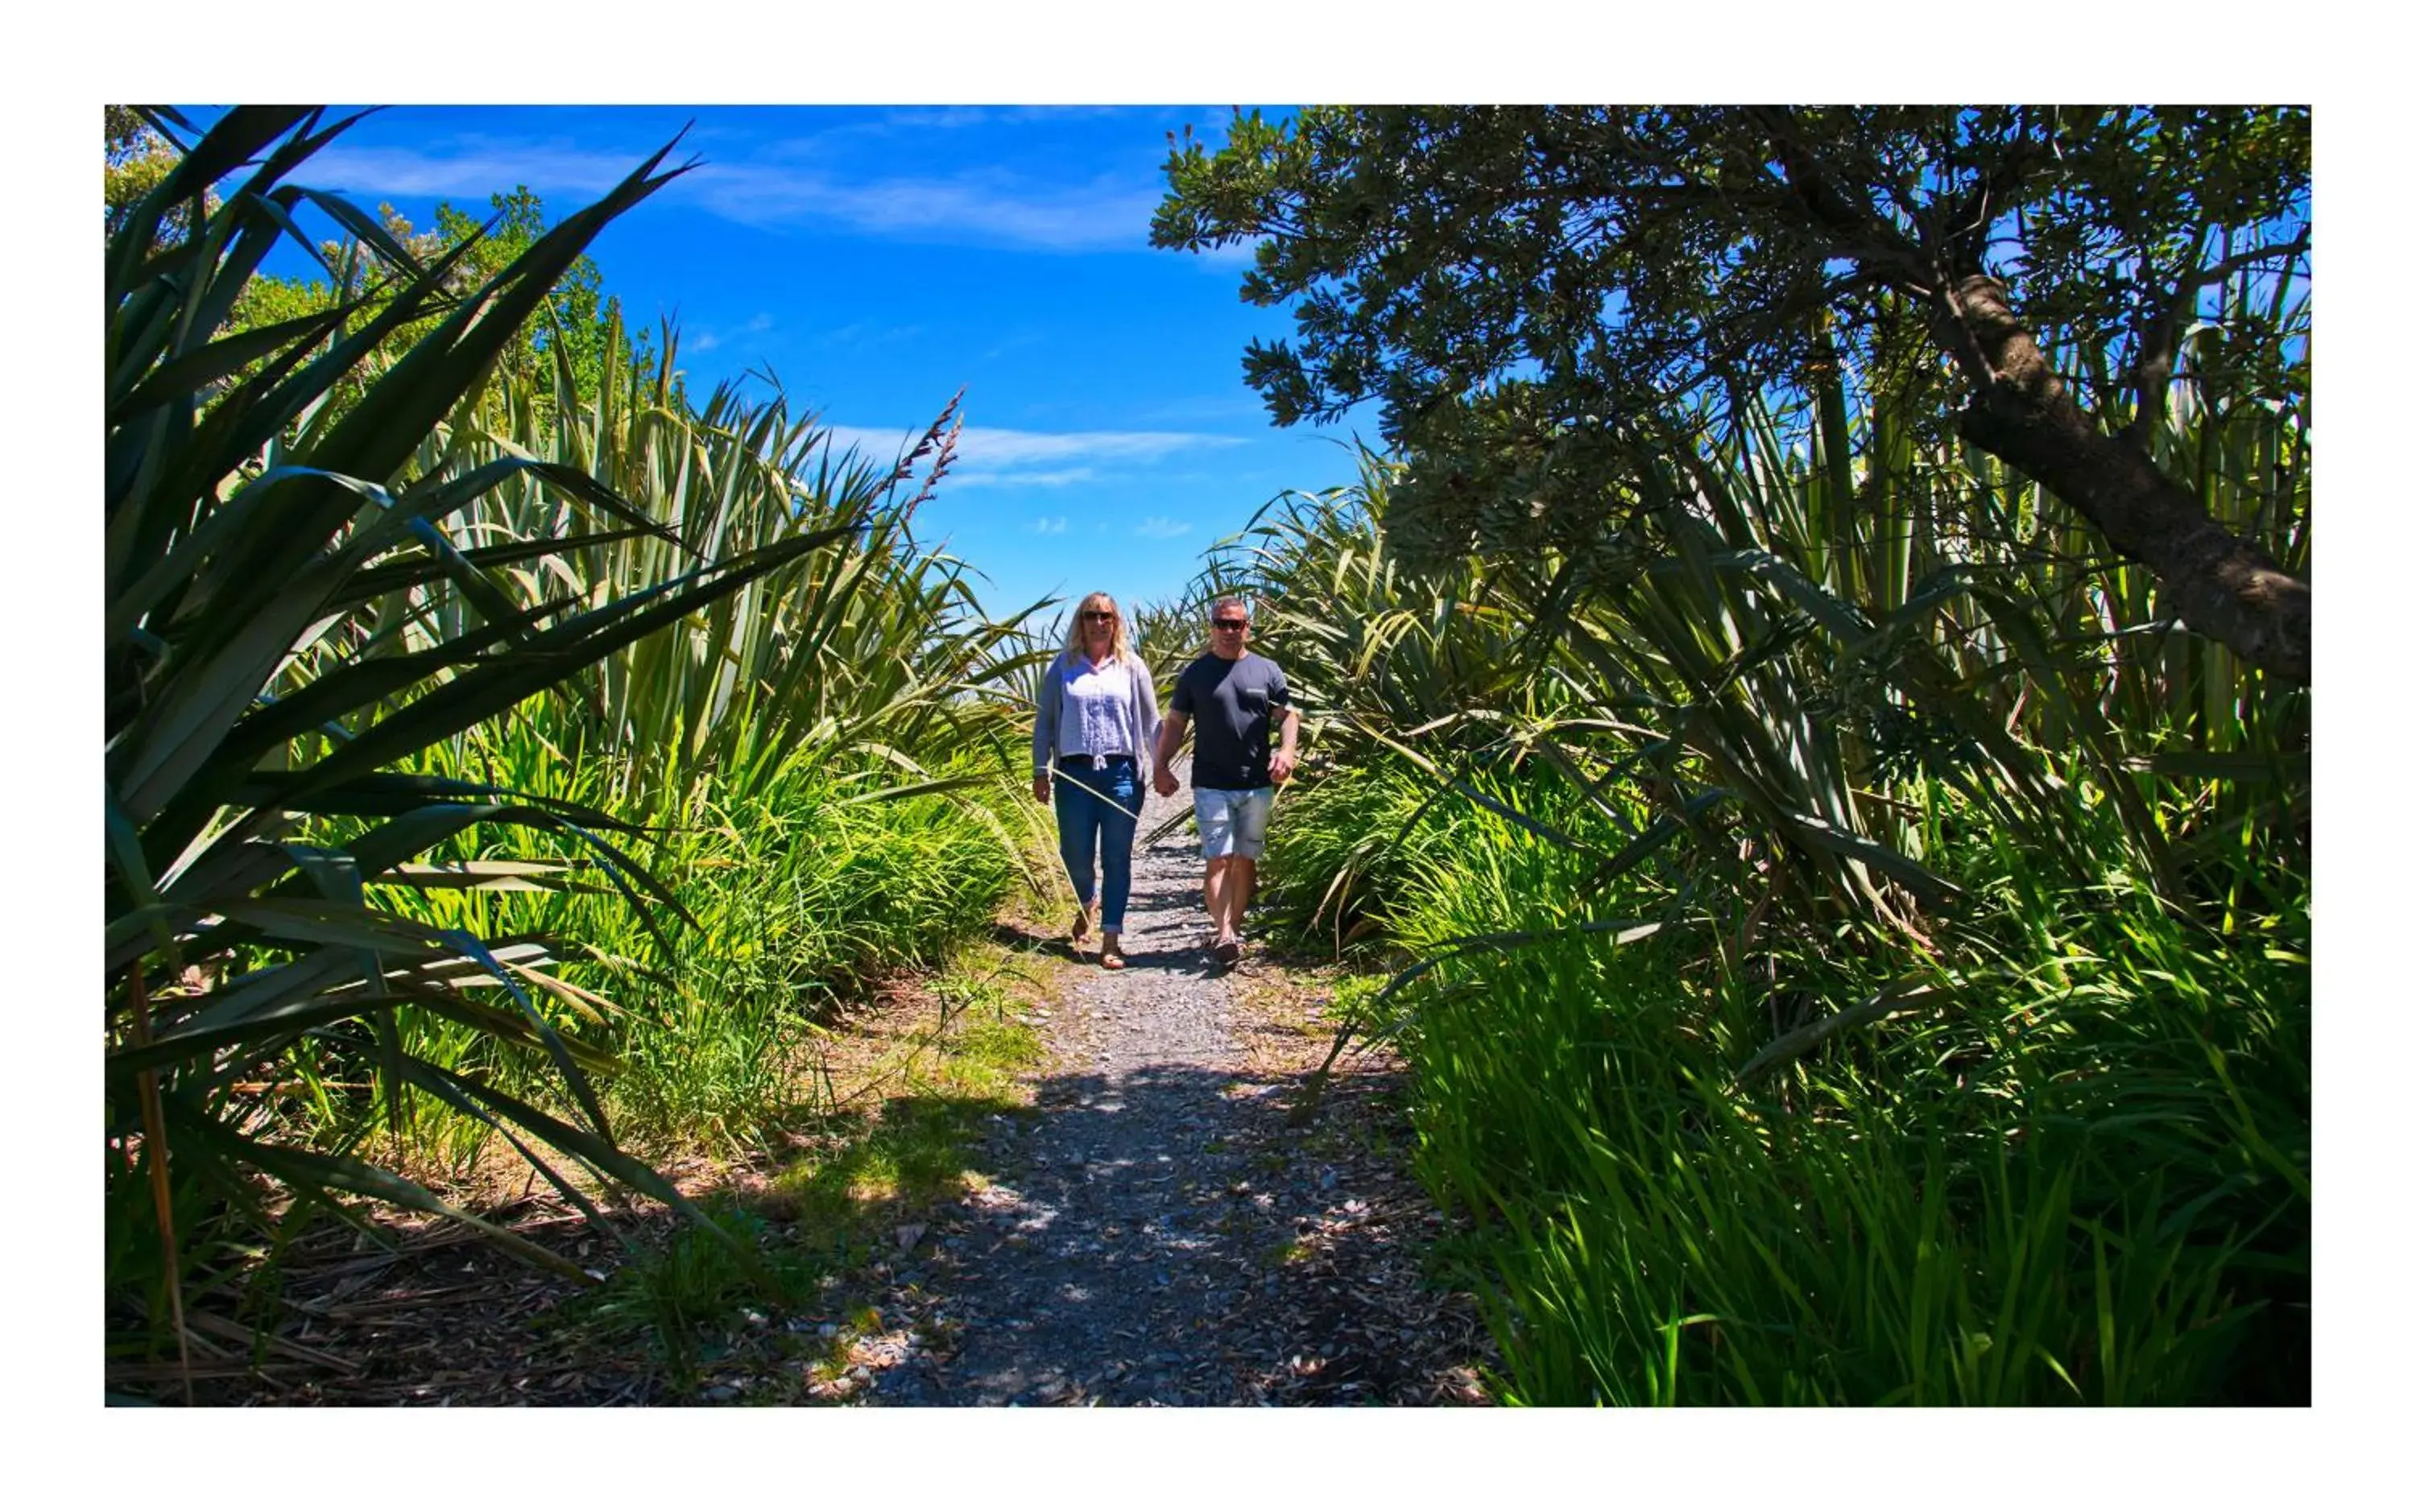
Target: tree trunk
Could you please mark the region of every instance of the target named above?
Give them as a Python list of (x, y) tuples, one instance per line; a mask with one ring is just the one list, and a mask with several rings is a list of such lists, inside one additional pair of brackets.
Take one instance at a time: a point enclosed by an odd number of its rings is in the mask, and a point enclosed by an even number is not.
[(2282, 571), (2263, 549), (2234, 535), (2208, 516), (2199, 498), (2165, 475), (2143, 453), (2104, 432), (2081, 411), (2010, 307), (2002, 285), (1985, 276), (1964, 277), (1947, 291), (1935, 334), (1975, 384), (1976, 396), (1960, 418), (1965, 438), (2035, 479), (2091, 522), (2113, 546), (2155, 572), (2173, 609), (2191, 630), (2221, 641), (2250, 664), (2296, 685), (2311, 682), (2311, 591), (2304, 581)]

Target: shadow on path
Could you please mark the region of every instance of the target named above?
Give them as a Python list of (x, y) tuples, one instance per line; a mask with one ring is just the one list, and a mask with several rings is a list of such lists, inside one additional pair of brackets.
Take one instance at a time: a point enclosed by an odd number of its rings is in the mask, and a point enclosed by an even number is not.
[(1442, 1301), (1416, 1274), (1431, 1219), (1386, 1152), (1350, 1128), (1289, 1129), (1285, 1120), (1298, 1084), (1244, 1085), (1219, 1068), (1154, 1063), (1106, 1075), (1057, 1075), (1041, 1084), (1037, 1120), (995, 1119), (992, 1166), (1009, 1177), (973, 1193), (936, 1231), (929, 1258), (903, 1277), (930, 1302), (925, 1318), (955, 1351), (914, 1352), (874, 1378), (866, 1400), (900, 1405), (1238, 1404), (1316, 1400), (1380, 1402), (1458, 1400), (1466, 1383), (1434, 1368), (1431, 1310)]

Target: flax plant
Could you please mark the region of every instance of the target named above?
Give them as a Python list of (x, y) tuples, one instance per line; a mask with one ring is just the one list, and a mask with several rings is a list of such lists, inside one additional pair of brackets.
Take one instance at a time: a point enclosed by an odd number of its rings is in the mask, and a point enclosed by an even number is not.
[[(590, 1080), (609, 1060), (565, 1025), (593, 1006), (546, 967), (545, 950), (512, 950), (413, 913), (409, 896), (544, 876), (495, 860), (445, 873), (416, 860), (474, 827), (511, 821), (592, 858), (619, 896), (646, 914), (673, 905), (627, 850), (628, 824), (593, 807), (401, 771), (402, 764), (596, 663), (711, 609), (865, 523), (836, 519), (705, 557), (589, 471), (532, 455), (430, 464), (430, 440), (467, 423), (501, 351), (601, 228), (677, 175), (657, 153), (594, 206), (569, 217), (482, 286), (451, 288), (461, 247), (423, 265), (357, 209), (294, 179), (346, 124), (305, 109), (241, 108), (213, 125), (110, 238), (105, 282), (106, 1058), (111, 1293), (190, 1361), (215, 1352), (184, 1316), (186, 1282), (221, 1274), (234, 1214), (270, 1229), (336, 1190), (454, 1212), (429, 1190), (355, 1157), (285, 1138), (283, 1119), (314, 1081), (287, 1074), (294, 1055), (334, 1056), (370, 1082), (386, 1126), (400, 1130), (423, 1101), (479, 1121), (520, 1150), (572, 1201), (594, 1212), (586, 1184), (632, 1186), (686, 1208), (676, 1190), (619, 1149)], [(373, 315), (360, 299), (263, 329), (226, 332), (238, 295), (273, 246), (290, 235), (305, 204), (329, 214), (376, 251), (386, 279)], [(543, 507), (557, 553), (642, 533), (676, 553), (651, 580), (531, 587), (468, 536), (476, 511), (500, 488)], [(545, 1058), (558, 1081), (562, 1115), (403, 1048), (395, 1021), (405, 1004)], [(532, 1261), (583, 1274), (566, 1260), (490, 1227)], [(256, 1183), (264, 1174), (300, 1203), (288, 1213)], [(408, 344), (371, 360), (406, 325)]]
[[(1280, 606), (1265, 638), (1320, 712), (1310, 780), (1276, 832), (1269, 882), (1301, 921), (1395, 951), (1353, 1030), (1398, 1036), (1418, 1077), (1423, 1174), (1477, 1229), (1477, 1274), (1520, 1400), (2111, 1402), (2303, 1400), (2307, 1274), (2306, 701), (2170, 623), (2139, 569), (2093, 554), (2055, 499), (1871, 399), (1859, 411), (1817, 369), (1798, 395), (1669, 421), (1665, 461), (1607, 499), (1602, 540), (1531, 561), (1474, 561), (1416, 579), (1380, 567), (1389, 468), (1368, 467), (1356, 488), (1291, 502), (1219, 564), (1216, 582)], [(2282, 403), (2208, 415), (2182, 395), (2139, 434), (2168, 469), (2194, 472), (2211, 513), (2297, 571), (2307, 543), (2305, 412)], [(2227, 307), (2257, 318), (2295, 319), (2284, 293), (2239, 288)]]
[[(551, 402), (539, 406), (510, 385), (497, 385), (478, 412), (429, 442), (429, 465), (476, 467), (497, 458), (539, 456), (593, 472), (666, 525), (666, 534), (623, 533), (559, 552), (540, 549), (556, 524), (556, 505), (531, 489), (498, 491), (469, 526), (528, 588), (593, 598), (617, 583), (652, 580), (684, 557), (751, 552), (813, 536), (817, 543), (794, 566), (708, 608), (680, 628), (600, 663), (560, 693), (582, 716), (591, 748), (618, 759), (623, 794), (647, 812), (676, 813), (701, 781), (758, 783), (800, 751), (877, 756), (911, 777), (922, 774), (917, 756), (999, 742), (1013, 702), (998, 686), (1020, 665), (1007, 648), (1021, 614), (993, 621), (982, 609), (962, 562), (914, 543), (913, 515), (944, 476), (954, 451), (953, 402), (905, 455), (887, 465), (834, 451), (811, 416), (793, 416), (778, 392), (757, 400), (726, 384), (692, 412), (674, 397), (677, 334), (666, 328), (653, 373), (627, 372), (608, 355), (601, 395), (579, 395), (566, 362), (558, 365)], [(436, 599), (425, 607), (432, 631), (463, 606)]]

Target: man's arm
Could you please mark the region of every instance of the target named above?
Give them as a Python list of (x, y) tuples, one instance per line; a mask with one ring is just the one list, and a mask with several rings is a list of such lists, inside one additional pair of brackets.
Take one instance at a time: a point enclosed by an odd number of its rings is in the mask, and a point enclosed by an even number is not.
[(1299, 716), (1297, 709), (1287, 705), (1283, 711), (1278, 748), (1270, 759), (1270, 776), (1276, 784), (1289, 782), (1296, 764), (1296, 748)]
[(1159, 727), (1155, 752), (1154, 786), (1160, 795), (1170, 797), (1177, 791), (1179, 785), (1172, 769), (1173, 758), (1179, 752), (1187, 730), (1187, 715), (1178, 709), (1167, 712)]

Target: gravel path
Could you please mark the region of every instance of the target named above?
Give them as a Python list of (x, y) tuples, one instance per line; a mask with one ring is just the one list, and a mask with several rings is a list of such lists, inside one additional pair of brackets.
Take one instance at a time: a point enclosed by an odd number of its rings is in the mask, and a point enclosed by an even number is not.
[[(1433, 1325), (1440, 1296), (1419, 1283), (1401, 1232), (1432, 1216), (1405, 1210), (1406, 1180), (1391, 1166), (1287, 1127), (1276, 1086), (1257, 1080), (1237, 1035), (1235, 977), (1206, 965), (1197, 841), (1186, 828), (1138, 854), (1124, 940), (1127, 969), (1100, 972), (1085, 954), (1049, 1024), (1051, 1065), (1040, 1080), (1036, 1119), (1000, 1122), (985, 1165), (1000, 1177), (943, 1221), (926, 1287), (955, 1353), (913, 1351), (869, 1382), (868, 1404), (1239, 1404), (1289, 1400), (1469, 1400), (1472, 1377), (1417, 1357), (1467, 1345), (1473, 1321), (1454, 1309), (1446, 1343)], [(1148, 799), (1141, 836), (1189, 803), (1187, 787), (1173, 800)]]

